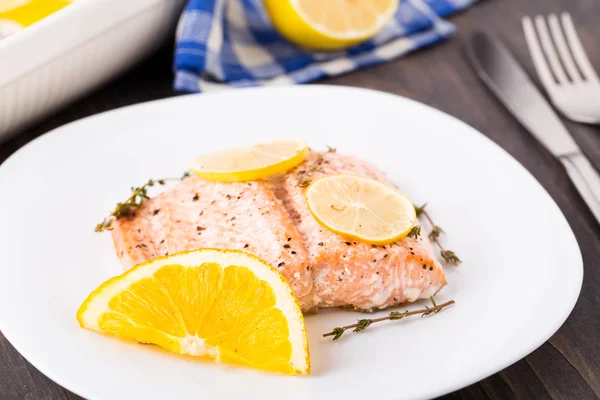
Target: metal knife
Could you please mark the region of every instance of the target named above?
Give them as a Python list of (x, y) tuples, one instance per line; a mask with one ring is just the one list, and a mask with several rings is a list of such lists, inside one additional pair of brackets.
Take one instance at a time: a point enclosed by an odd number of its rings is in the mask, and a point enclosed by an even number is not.
[(600, 175), (580, 149), (548, 102), (539, 91), (522, 68), (501, 41), (490, 34), (482, 32), (475, 32), (466, 40), (466, 50), (468, 58), (478, 75), (521, 124), (543, 145), (556, 157), (561, 161), (574, 184), (596, 218), (600, 223)]

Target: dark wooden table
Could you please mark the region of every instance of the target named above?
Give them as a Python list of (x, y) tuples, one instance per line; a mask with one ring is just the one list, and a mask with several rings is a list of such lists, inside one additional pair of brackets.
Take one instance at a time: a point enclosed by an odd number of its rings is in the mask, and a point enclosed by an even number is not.
[[(520, 25), (521, 16), (565, 10), (571, 12), (578, 27), (578, 31), (596, 69), (600, 72), (600, 52), (597, 45), (600, 34), (600, 2), (596, 0), (488, 0), (453, 18), (459, 29), (457, 36), (446, 42), (389, 63), (328, 80), (323, 83), (366, 87), (397, 94), (421, 101), (457, 117), (484, 133), (514, 156), (535, 176), (552, 196), (566, 216), (579, 242), (585, 265), (585, 275), (581, 295), (573, 312), (561, 329), (546, 343), (527, 357), (497, 374), (443, 398), (450, 399), (592, 399), (600, 397), (600, 228), (556, 160), (541, 147), (508, 113), (480, 82), (466, 62), (461, 45), (461, 38), (476, 29), (485, 29), (496, 33), (504, 40), (531, 74), (535, 76)], [(175, 95), (171, 88), (171, 48), (165, 48), (144, 64), (93, 94), (0, 147), (0, 162), (33, 138), (70, 121), (121, 106)], [(0, 333), (0, 400), (80, 399), (44, 376), (25, 360)], [(567, 126), (591, 159), (600, 167), (600, 128), (567, 122)], [(527, 234), (535, 234), (535, 227), (530, 227)]]

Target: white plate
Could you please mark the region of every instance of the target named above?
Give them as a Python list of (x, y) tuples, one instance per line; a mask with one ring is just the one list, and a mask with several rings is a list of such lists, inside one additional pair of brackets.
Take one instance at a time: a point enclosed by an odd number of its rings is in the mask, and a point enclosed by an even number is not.
[[(435, 397), (483, 379), (522, 358), (546, 341), (564, 322), (576, 302), (582, 282), (582, 260), (574, 235), (554, 202), (526, 170), (496, 145), (462, 122), (414, 101), (368, 90), (320, 86), (271, 89), (251, 89), (218, 94), (180, 97), (121, 109), (69, 124), (26, 145), (0, 167), (0, 328), (15, 347), (36, 367), (61, 385), (89, 399), (293, 399), (409, 399)], [(110, 277), (121, 272), (109, 235), (93, 233), (93, 228), (118, 200), (127, 197), (129, 188), (151, 177), (178, 176), (196, 155), (235, 144), (247, 144), (279, 137), (305, 137), (312, 147), (336, 146), (340, 152), (354, 154), (376, 163), (417, 203), (429, 202), (429, 211), (449, 235), (443, 241), (465, 261), (459, 268), (447, 267), (449, 284), (438, 296), (438, 301), (456, 299), (456, 305), (432, 317), (375, 325), (362, 334), (347, 334), (334, 343), (320, 334), (361, 317), (358, 313), (331, 310), (307, 318), (313, 373), (308, 377), (281, 376), (175, 356), (154, 347), (125, 342), (78, 328), (74, 313), (88, 293)]]

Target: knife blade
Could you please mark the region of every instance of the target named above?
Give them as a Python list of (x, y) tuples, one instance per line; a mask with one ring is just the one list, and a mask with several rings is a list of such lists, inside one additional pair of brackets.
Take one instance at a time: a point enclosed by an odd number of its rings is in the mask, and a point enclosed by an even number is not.
[(519, 122), (551, 153), (561, 161), (572, 181), (596, 218), (600, 223), (600, 175), (583, 153), (549, 103), (536, 87), (527, 74), (500, 40), (488, 33), (482, 32), (475, 32), (467, 40), (465, 46), (468, 58), (477, 74)]
[(534, 85), (528, 76), (509, 51), (498, 39), (487, 33), (481, 32), (475, 32), (468, 40), (467, 51), (470, 61), (479, 76), (522, 125), (536, 137), (551, 153), (557, 157), (581, 151), (559, 118), (550, 105)]

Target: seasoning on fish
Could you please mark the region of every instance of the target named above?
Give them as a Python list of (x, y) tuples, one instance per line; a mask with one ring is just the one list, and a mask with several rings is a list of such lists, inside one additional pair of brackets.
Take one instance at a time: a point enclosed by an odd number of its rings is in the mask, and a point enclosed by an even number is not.
[(428, 298), (438, 292), (446, 283), (446, 276), (426, 235), (406, 237), (385, 246), (379, 246), (349, 240), (321, 226), (311, 215), (306, 202), (302, 182), (333, 174), (346, 173), (369, 177), (391, 185), (386, 176), (372, 165), (357, 158), (333, 152), (322, 153), (310, 152), (305, 162), (285, 174), (273, 176), (266, 181), (236, 182), (208, 182), (195, 177), (187, 178), (156, 197), (145, 201), (135, 214), (114, 221), (112, 233), (118, 256), (126, 269), (155, 257), (198, 248), (225, 248), (242, 250), (254, 254), (278, 269), (289, 282), (304, 312), (319, 307), (344, 306), (367, 311)]

